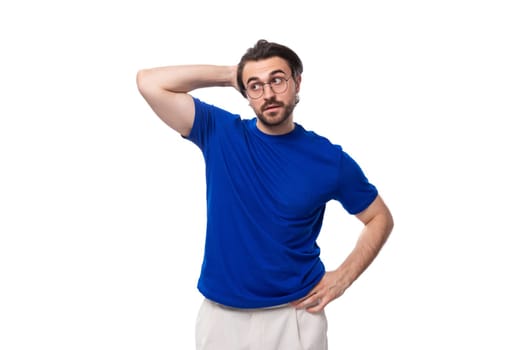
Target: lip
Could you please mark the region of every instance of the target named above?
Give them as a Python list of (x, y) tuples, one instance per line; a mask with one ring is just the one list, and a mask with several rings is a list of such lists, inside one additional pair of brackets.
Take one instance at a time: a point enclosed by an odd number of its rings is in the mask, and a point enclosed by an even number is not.
[(265, 106), (264, 111), (266, 111), (273, 110), (282, 107), (279, 105), (271, 105), (266, 107)]

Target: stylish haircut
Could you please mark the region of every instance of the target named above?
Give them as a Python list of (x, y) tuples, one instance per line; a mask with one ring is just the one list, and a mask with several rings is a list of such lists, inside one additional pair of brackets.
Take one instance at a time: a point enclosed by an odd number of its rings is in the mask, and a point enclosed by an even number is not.
[(303, 72), (303, 65), (298, 55), (291, 49), (283, 45), (262, 39), (260, 39), (253, 47), (249, 48), (243, 56), (238, 64), (237, 71), (237, 81), (240, 92), (246, 99), (246, 88), (242, 80), (242, 74), (246, 63), (250, 61), (257, 61), (275, 57), (279, 57), (287, 61), (292, 73), (294, 80)]

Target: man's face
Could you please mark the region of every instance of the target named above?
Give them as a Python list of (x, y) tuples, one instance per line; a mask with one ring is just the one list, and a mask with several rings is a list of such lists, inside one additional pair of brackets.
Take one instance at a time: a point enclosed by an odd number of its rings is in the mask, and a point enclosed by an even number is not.
[(300, 80), (299, 76), (296, 81), (292, 78), (291, 70), (286, 61), (279, 57), (274, 57), (258, 61), (250, 61), (245, 64), (242, 77), (244, 85), (247, 90), (247, 97), (251, 106), (258, 117), (257, 125), (261, 131), (270, 134), (280, 134), (290, 132), (294, 127), (292, 114), (295, 107), (297, 93), (299, 92)]

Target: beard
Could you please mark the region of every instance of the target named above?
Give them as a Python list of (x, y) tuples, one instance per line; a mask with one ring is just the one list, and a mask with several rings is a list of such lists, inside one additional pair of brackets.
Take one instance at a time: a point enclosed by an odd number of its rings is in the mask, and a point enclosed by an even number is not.
[[(255, 112), (260, 122), (264, 125), (268, 127), (274, 127), (279, 126), (287, 122), (292, 114), (296, 104), (288, 105), (283, 103), (276, 100), (273, 98), (264, 103), (259, 110)], [(284, 108), (277, 111), (265, 111), (266, 107), (270, 105), (278, 106)]]

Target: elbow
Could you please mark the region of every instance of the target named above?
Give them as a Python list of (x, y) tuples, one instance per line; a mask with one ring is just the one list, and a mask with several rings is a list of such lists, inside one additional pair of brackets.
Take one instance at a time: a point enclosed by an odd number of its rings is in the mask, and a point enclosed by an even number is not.
[(387, 226), (388, 230), (389, 233), (393, 231), (394, 227), (394, 220), (391, 214), (390, 213), (388, 220)]
[(148, 84), (147, 85), (148, 77), (148, 70), (146, 69), (142, 69), (137, 72), (136, 77), (136, 81), (137, 87), (140, 93), (143, 95), (146, 93)]
[(385, 208), (383, 214), (383, 223), (385, 227), (385, 230), (389, 233), (393, 230), (394, 226), (394, 219), (392, 214), (389, 208), (385, 206)]
[(384, 230), (386, 233), (386, 237), (388, 238), (393, 230), (394, 228), (394, 220), (392, 215), (390, 211), (388, 210), (384, 218)]
[(136, 72), (136, 84), (139, 91), (144, 98), (155, 96), (158, 92), (161, 87), (160, 87), (158, 79), (158, 75), (154, 69), (142, 69)]

